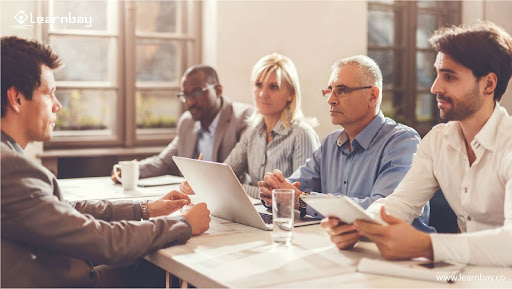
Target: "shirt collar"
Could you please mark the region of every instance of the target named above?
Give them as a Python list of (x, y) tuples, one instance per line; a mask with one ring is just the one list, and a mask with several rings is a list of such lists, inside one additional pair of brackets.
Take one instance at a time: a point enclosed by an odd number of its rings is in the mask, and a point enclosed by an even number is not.
[[(376, 135), (382, 127), (386, 120), (381, 110), (368, 125), (354, 138), (354, 141), (360, 145), (364, 150), (367, 150), (370, 144)], [(344, 144), (348, 141), (348, 137), (347, 132), (343, 131), (337, 141), (338, 146), (342, 146)]]
[(474, 139), (481, 145), (485, 148), (491, 151), (495, 149), (496, 144), (496, 140), (498, 136), (499, 124), (501, 122), (503, 114), (507, 114), (505, 109), (501, 108), (501, 106), (496, 101), (494, 110), (490, 117), (479, 132), (476, 135)]
[[(283, 135), (287, 135), (291, 129), (292, 128), (287, 128), (282, 125), (281, 120), (278, 120), (278, 121), (274, 127), (271, 132), (272, 132), (275, 134)], [(256, 130), (261, 132), (265, 132), (265, 123), (263, 118), (261, 118), (260, 122), (255, 126)]]
[[(484, 125), (476, 135), (472, 142), (472, 143), (477, 142), (486, 149), (490, 150), (494, 150), (496, 143), (495, 141), (497, 137), (500, 122), (503, 114), (507, 114), (505, 109), (501, 108), (501, 106), (496, 101), (494, 111)], [(461, 125), (459, 121), (452, 121), (447, 124), (448, 128), (444, 132), (444, 136), (451, 145), (456, 148), (458, 148), (463, 144), (460, 144), (464, 142), (463, 137)]]
[(195, 124), (195, 127), (197, 131), (206, 132), (212, 133), (215, 132), (220, 118), (220, 116), (222, 109), (217, 113), (217, 114), (210, 125), (207, 129), (205, 129), (201, 126), (201, 122), (199, 121), (198, 120)]
[(1, 135), (2, 141), (9, 145), (11, 148), (20, 153), (24, 155), (25, 154), (22, 148), (8, 135), (5, 132), (1, 131)]

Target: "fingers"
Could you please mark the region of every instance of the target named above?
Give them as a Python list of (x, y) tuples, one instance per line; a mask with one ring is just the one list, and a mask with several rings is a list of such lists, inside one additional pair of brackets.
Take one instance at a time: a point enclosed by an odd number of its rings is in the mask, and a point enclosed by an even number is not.
[(257, 183), (260, 189), (260, 193), (259, 195), (261, 200), (262, 200), (265, 202), (266, 206), (271, 206), (272, 204), (272, 194), (271, 189), (269, 189), (265, 182), (261, 181)]
[(294, 182), (293, 185), (294, 186), (298, 189), (300, 189), (300, 182), (296, 181), (298, 182)]
[(349, 249), (353, 247), (360, 239), (361, 235), (354, 231), (353, 232), (340, 235), (331, 236), (331, 241), (335, 244), (337, 248), (341, 250), (345, 249)]
[(332, 218), (328, 217), (323, 219), (322, 218), (321, 224), (320, 222), (321, 227), (327, 229), (327, 228), (331, 228), (336, 226), (340, 223), (339, 219), (335, 218)]
[(380, 212), (380, 213), (382, 220), (391, 225), (393, 224), (397, 224), (402, 223), (404, 222), (400, 219), (393, 216), (387, 214), (384, 206), (382, 206)]
[(279, 187), (278, 185), (278, 181), (279, 181), (277, 177), (272, 173), (266, 172), (263, 180), (271, 189), (275, 189)]
[(191, 187), (187, 181), (186, 181), (182, 183), (181, 182), (179, 189), (182, 193), (189, 195), (193, 195), (195, 194)]
[(276, 169), (273, 171), (274, 177), (275, 175), (280, 182), (281, 182), (285, 181), (285, 177), (283, 173), (280, 170)]

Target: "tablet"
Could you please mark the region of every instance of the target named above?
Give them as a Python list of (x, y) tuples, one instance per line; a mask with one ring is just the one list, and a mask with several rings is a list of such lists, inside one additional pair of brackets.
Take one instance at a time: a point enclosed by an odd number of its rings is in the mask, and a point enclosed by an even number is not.
[(318, 196), (310, 195), (301, 197), (304, 202), (323, 215), (327, 217), (335, 217), (347, 224), (353, 224), (354, 221), (358, 219), (370, 222), (377, 224), (386, 225), (383, 221), (377, 219), (365, 212), (365, 210), (350, 198), (346, 196)]

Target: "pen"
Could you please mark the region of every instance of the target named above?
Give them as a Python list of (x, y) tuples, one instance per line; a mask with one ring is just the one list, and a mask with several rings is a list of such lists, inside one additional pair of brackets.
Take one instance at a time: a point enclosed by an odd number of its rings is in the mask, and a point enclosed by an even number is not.
[(200, 153), (198, 157), (198, 160), (201, 160), (203, 155), (203, 153)]

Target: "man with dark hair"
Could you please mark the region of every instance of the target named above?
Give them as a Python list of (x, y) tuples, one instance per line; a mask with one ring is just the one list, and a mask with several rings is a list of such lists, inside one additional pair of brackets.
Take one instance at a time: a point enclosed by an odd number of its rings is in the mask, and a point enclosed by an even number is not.
[[(182, 77), (181, 90), (178, 94), (179, 100), (183, 102), (188, 111), (180, 117), (175, 138), (160, 154), (140, 161), (140, 177), (144, 178), (168, 174), (180, 176), (180, 172), (171, 157), (178, 156), (190, 158), (197, 158), (201, 153), (203, 160), (218, 162), (223, 162), (240, 139), (248, 124), (245, 120), (255, 111), (252, 107), (240, 103), (232, 102), (222, 96), (223, 89), (216, 72), (212, 67), (205, 65), (196, 65), (187, 69)], [(112, 172), (113, 182), (117, 181)]]
[[(209, 228), (209, 212), (204, 203), (190, 206), (190, 198), (176, 190), (158, 200), (140, 203), (131, 201), (112, 202), (108, 201), (94, 202), (85, 201), (69, 203), (63, 200), (57, 179), (50, 171), (25, 156), (24, 151), (29, 142), (51, 140), (57, 113), (62, 107), (55, 95), (55, 83), (53, 71), (61, 66), (60, 58), (47, 46), (35, 41), (30, 41), (14, 37), (2, 37), (1, 42), (1, 83), (2, 87), (1, 152), (1, 287), (75, 287), (154, 286), (159, 284), (158, 273), (163, 281), (163, 271), (141, 259), (154, 250), (185, 242), (193, 235), (200, 234)], [(181, 217), (165, 216), (183, 207)]]
[[(335, 218), (323, 219), (322, 224), (331, 237), (331, 241), (341, 249), (351, 248), (363, 235), (376, 243), (385, 259), (406, 259), (418, 257), (477, 265), (512, 266), (512, 119), (498, 102), (505, 90), (512, 73), (512, 37), (501, 28), (489, 22), (465, 27), (444, 28), (435, 32), (430, 41), (438, 53), (434, 67), (438, 75), (430, 90), (436, 95), (441, 117), (450, 122), (435, 126), (423, 139), (413, 160), (412, 168), (395, 190), (389, 197), (377, 201), (367, 209), (369, 213), (387, 222), (387, 227), (357, 220), (353, 225), (343, 225)], [(419, 215), (423, 206), (438, 188), (442, 189), (447, 201), (457, 216), (458, 227), (461, 234), (423, 234), (406, 223)]]

